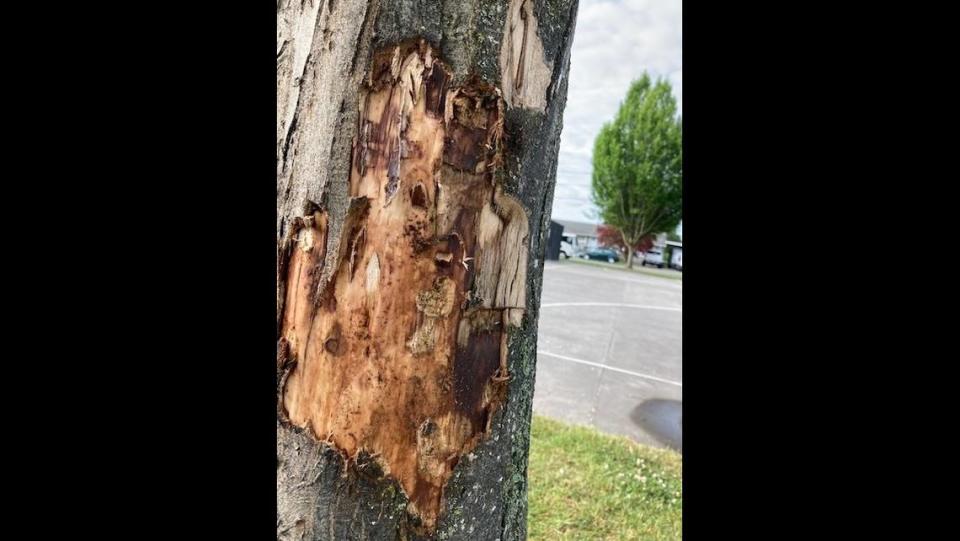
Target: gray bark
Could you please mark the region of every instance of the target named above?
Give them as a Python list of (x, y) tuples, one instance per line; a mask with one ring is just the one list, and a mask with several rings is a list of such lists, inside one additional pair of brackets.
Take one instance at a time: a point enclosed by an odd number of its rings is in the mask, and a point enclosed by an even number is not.
[[(547, 71), (543, 96), (505, 95), (503, 186), (525, 207), (529, 220), (526, 302), (528, 308), (521, 327), (510, 331), (507, 360), (511, 376), (504, 405), (495, 413), (488, 436), (469, 455), (460, 460), (446, 488), (436, 531), (424, 533), (406, 509), (406, 498), (396, 481), (385, 474), (376, 460), (362, 453), (355, 462), (345, 463), (340, 454), (308, 432), (291, 426), (278, 414), (277, 539), (526, 539), (528, 445), (536, 358), (536, 338), (544, 253), (553, 197), (557, 158), (577, 0), (526, 0), (538, 23), (536, 34)], [(452, 85), (461, 84), (473, 76), (501, 88), (501, 48), (510, 2), (483, 0), (277, 0), (277, 151), (278, 326), (284, 289), (282, 245), (297, 218), (321, 210), (329, 219), (328, 247), (339, 234), (347, 212), (352, 143), (357, 134), (358, 96), (374, 51), (406, 40), (423, 38), (435, 48), (453, 73)], [(511, 73), (507, 81), (516, 89)]]

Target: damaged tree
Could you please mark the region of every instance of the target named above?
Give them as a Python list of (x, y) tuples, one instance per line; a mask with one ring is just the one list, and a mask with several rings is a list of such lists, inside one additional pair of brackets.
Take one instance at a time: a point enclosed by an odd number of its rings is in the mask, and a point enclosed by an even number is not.
[(576, 1), (547, 0), (473, 1), (353, 0), (278, 1), (277, 82), (277, 229), (278, 539), (524, 539), (526, 534), (526, 467), (536, 351), (536, 332), (545, 238), (550, 215)]

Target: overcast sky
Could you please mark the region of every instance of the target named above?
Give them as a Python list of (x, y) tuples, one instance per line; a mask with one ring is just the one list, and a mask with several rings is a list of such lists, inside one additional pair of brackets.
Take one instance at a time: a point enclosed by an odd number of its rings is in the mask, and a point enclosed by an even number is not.
[(552, 214), (554, 218), (595, 222), (595, 208), (590, 201), (591, 164), (593, 143), (603, 123), (613, 118), (632, 80), (640, 77), (645, 69), (653, 78), (664, 77), (670, 81), (682, 113), (682, 2), (678, 0), (580, 0), (573, 45), (568, 92), (559, 156), (556, 190)]

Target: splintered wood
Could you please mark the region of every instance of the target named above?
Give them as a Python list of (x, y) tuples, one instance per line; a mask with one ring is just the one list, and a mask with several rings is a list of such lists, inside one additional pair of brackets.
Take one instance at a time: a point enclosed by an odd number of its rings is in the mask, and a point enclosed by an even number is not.
[(435, 527), (445, 485), (459, 459), (478, 445), (506, 391), (507, 327), (521, 325), (526, 301), (528, 218), (520, 203), (502, 191), (493, 178), (501, 156), (503, 102), (497, 89), (477, 82), (450, 89), (448, 72), (427, 44), (402, 45), (376, 54), (360, 103), (360, 117), (350, 179), (351, 207), (337, 237), (327, 243), (327, 222), (319, 216), (303, 221), (290, 252), (281, 332), (292, 368), (281, 391), (282, 406), (290, 422), (331, 443), (350, 459), (363, 449), (378, 458), (388, 474), (397, 479), (410, 501), (410, 510), (429, 530)]
[(504, 99), (511, 107), (523, 107), (544, 111), (547, 103), (547, 90), (552, 80), (553, 62), (546, 62), (543, 46), (538, 34), (538, 23), (531, 0), (510, 0), (504, 30), (504, 38), (501, 43), (500, 64)]

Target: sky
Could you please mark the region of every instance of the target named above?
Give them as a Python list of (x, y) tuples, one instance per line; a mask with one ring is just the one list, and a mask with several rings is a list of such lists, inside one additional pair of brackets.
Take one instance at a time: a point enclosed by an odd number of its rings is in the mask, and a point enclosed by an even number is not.
[(664, 77), (671, 83), (679, 110), (682, 114), (682, 2), (678, 0), (580, 0), (572, 51), (567, 100), (561, 137), (556, 188), (552, 214), (555, 219), (596, 222), (596, 209), (590, 200), (591, 163), (593, 143), (602, 125), (613, 118), (632, 81), (640, 77), (645, 69), (653, 78)]

